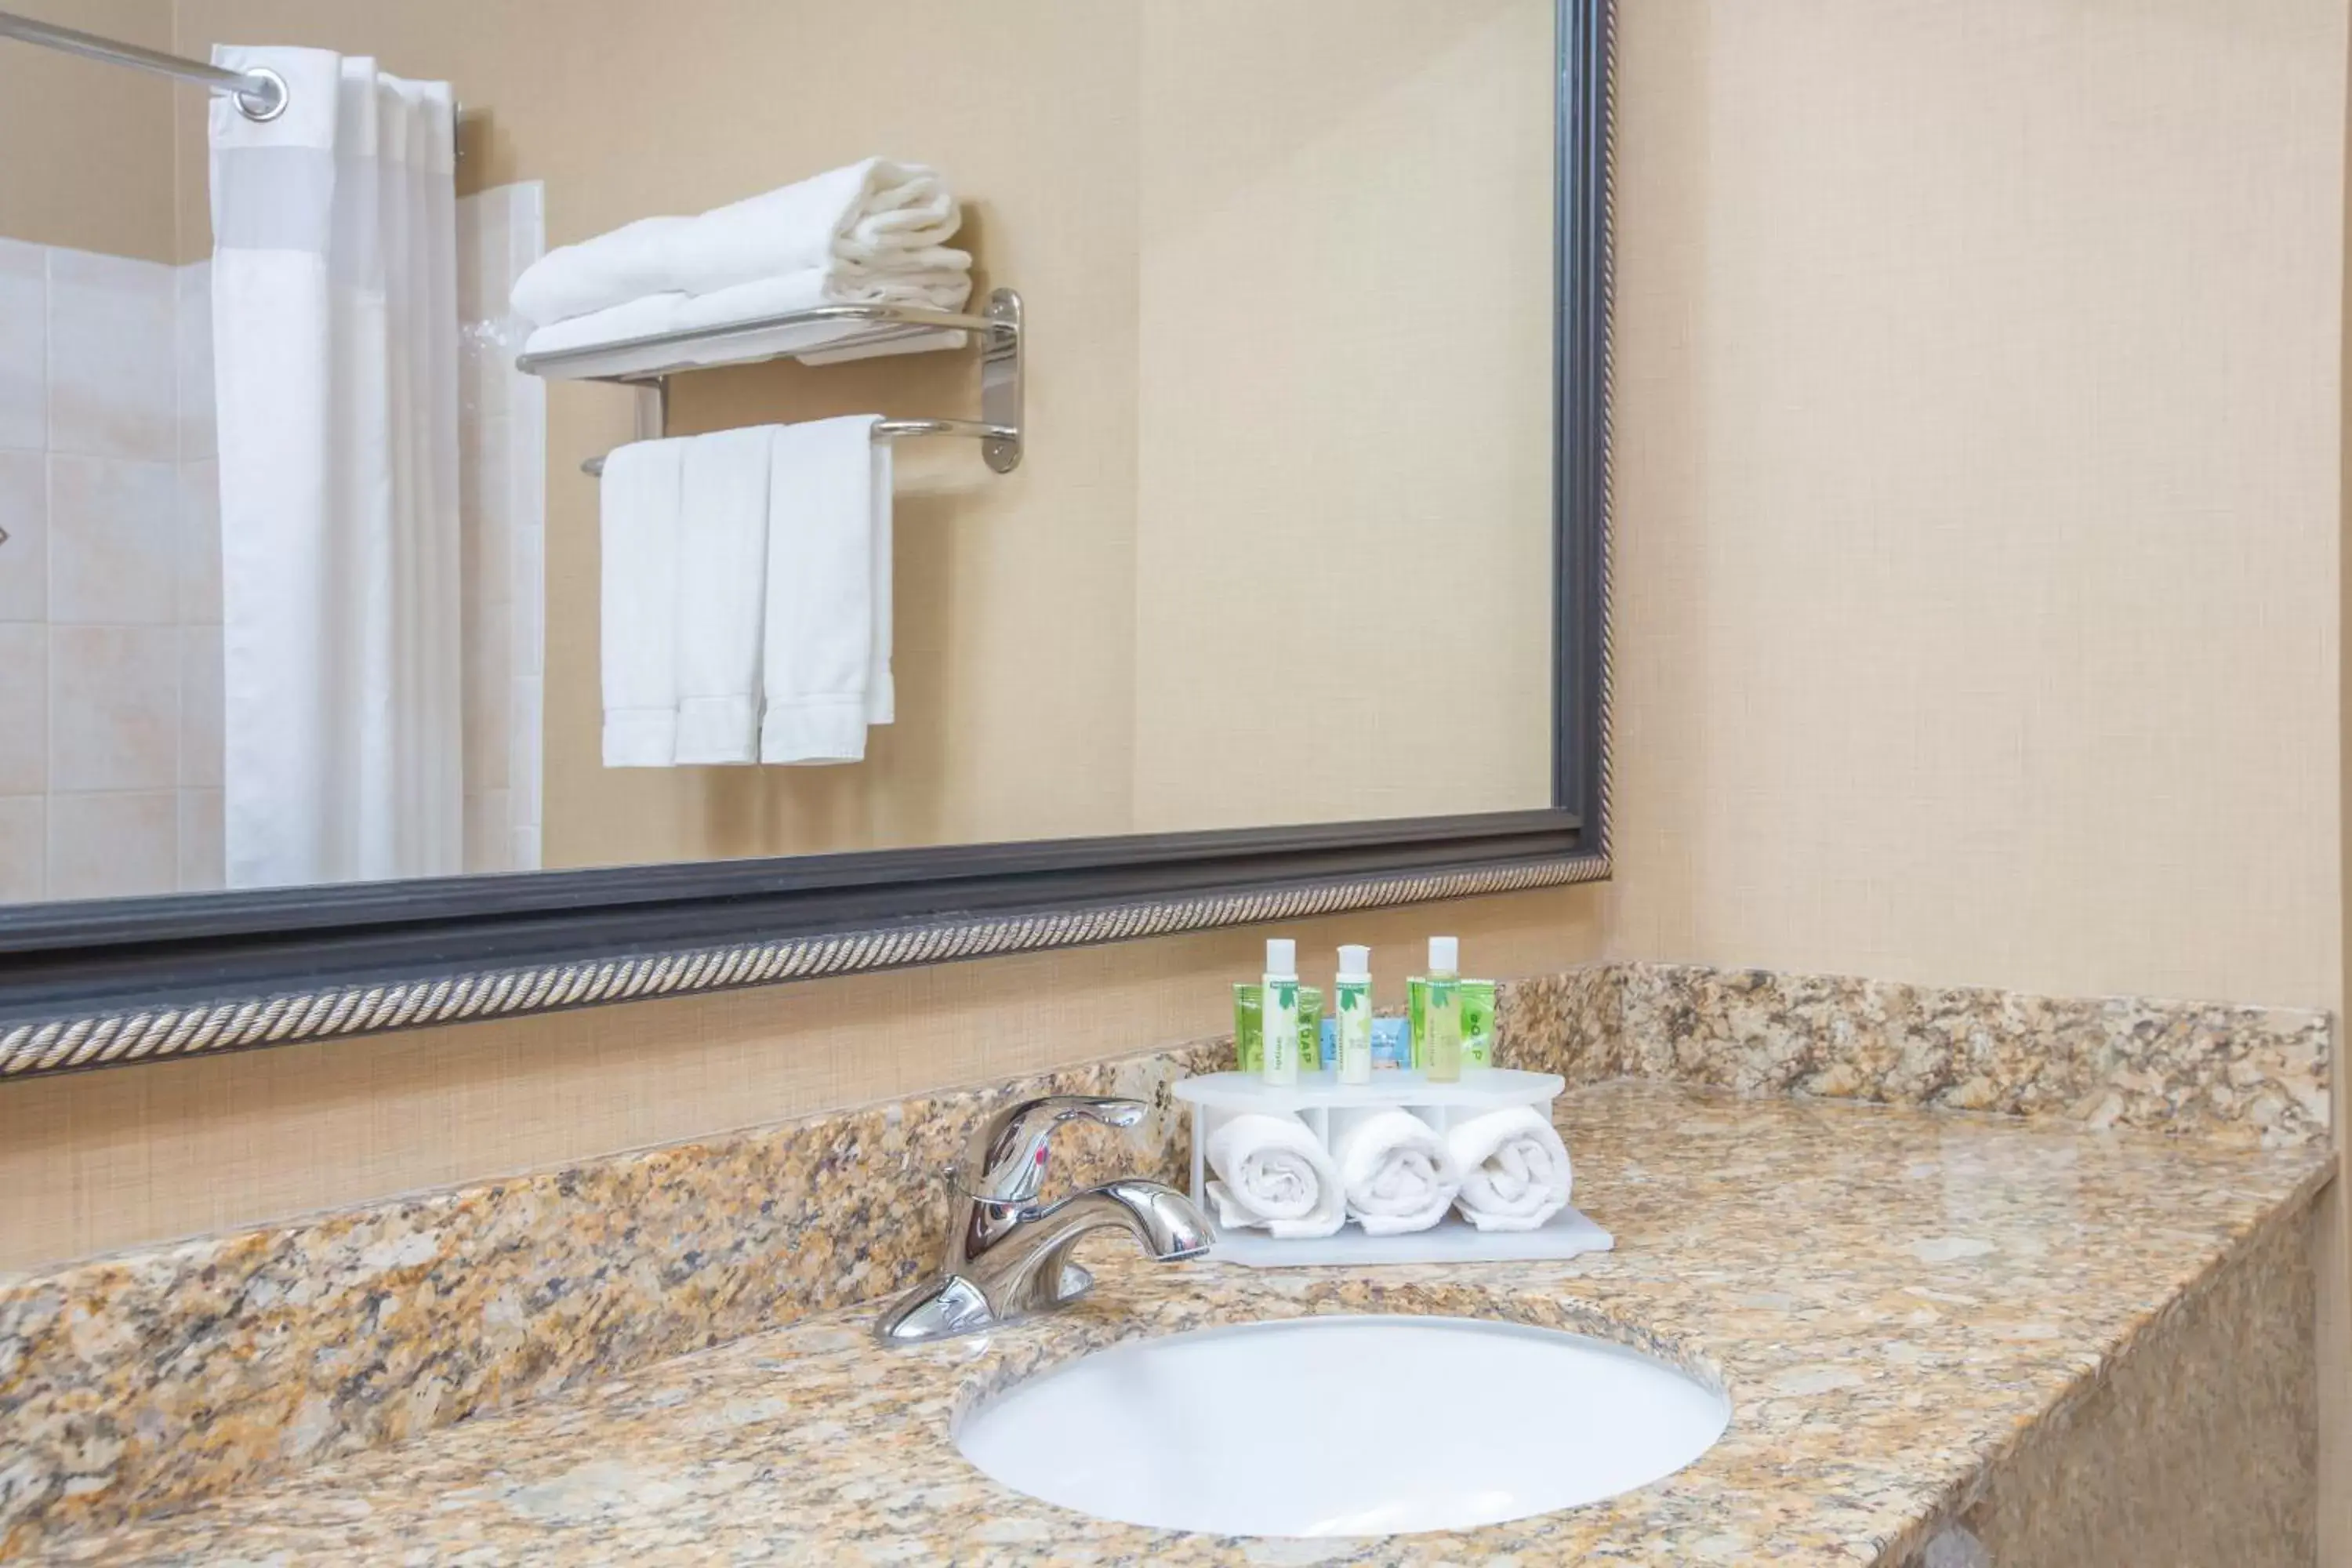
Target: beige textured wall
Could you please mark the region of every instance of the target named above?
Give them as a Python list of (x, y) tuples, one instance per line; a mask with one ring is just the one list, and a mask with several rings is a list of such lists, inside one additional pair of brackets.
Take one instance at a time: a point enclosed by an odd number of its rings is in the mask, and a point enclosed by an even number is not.
[(1868, 0), (1650, 0), (1621, 10), (1616, 386), (1619, 876), (1608, 910), (1612, 949), (1635, 954), (2088, 993), (2133, 992), (2332, 1006), (2339, 1001), (2336, 578), (2345, 8), (2342, 0), (2001, 0), (1900, 7)]
[[(173, 260), (173, 95), (201, 96), (165, 80), (10, 40), (0, 40), (0, 237), (160, 261)], [(35, 18), (155, 48), (171, 47), (173, 0), (11, 0), (5, 8)]]

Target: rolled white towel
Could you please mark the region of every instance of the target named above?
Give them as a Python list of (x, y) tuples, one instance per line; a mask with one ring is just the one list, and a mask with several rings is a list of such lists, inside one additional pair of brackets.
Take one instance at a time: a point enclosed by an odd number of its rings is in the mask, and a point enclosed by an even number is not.
[(1314, 1238), (1334, 1235), (1345, 1220), (1345, 1201), (1338, 1168), (1316, 1135), (1294, 1115), (1248, 1114), (1234, 1117), (1211, 1136), (1205, 1157), (1219, 1179), (1207, 1185), (1220, 1225), (1232, 1228), (1263, 1226), (1278, 1239)]
[(960, 205), (941, 178), (928, 166), (870, 158), (693, 216), (655, 216), (548, 253), (519, 277), (510, 294), (513, 311), (541, 327), (661, 294), (707, 295), (760, 279), (814, 269), (867, 281), (879, 273), (960, 271), (970, 268), (969, 255), (944, 247), (961, 224)]
[(1435, 1225), (1457, 1195), (1462, 1181), (1445, 1141), (1420, 1119), (1402, 1110), (1384, 1110), (1367, 1115), (1344, 1127), (1333, 1140), (1349, 1216), (1359, 1222), (1367, 1234), (1378, 1236), (1416, 1232)]
[(1495, 1111), (1454, 1127), (1447, 1134), (1448, 1147), (1463, 1176), (1456, 1205), (1460, 1214), (1481, 1230), (1522, 1231), (1538, 1229), (1569, 1203), (1573, 1174), (1567, 1149), (1553, 1125), (1535, 1109), (1523, 1106)]

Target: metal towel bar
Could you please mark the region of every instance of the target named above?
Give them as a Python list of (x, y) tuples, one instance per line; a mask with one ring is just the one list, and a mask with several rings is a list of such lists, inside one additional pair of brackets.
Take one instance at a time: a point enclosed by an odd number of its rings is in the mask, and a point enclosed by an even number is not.
[[(990, 442), (1019, 444), (1020, 432), (1013, 427), (957, 419), (887, 419), (877, 421), (870, 434), (876, 442), (919, 437), (945, 436), (967, 437)], [(600, 456), (583, 459), (580, 471), (591, 477), (601, 477), (607, 459)]]

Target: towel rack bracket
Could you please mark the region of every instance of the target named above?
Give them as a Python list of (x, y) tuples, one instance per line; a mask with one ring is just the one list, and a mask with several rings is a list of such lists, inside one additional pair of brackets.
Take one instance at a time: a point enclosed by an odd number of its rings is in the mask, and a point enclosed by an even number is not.
[(992, 290), (985, 314), (993, 325), (985, 335), (982, 357), (982, 423), (1013, 431), (1010, 437), (991, 437), (982, 442), (985, 464), (997, 474), (1007, 474), (1018, 468), (1022, 460), (1024, 401), (1023, 303), (1018, 293), (1007, 288)]

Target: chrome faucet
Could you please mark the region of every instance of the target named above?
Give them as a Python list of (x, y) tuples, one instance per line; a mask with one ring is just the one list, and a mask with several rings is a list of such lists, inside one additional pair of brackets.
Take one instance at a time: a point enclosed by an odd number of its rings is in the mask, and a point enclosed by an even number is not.
[(1078, 1237), (1095, 1229), (1116, 1226), (1129, 1229), (1150, 1258), (1169, 1262), (1206, 1253), (1214, 1236), (1208, 1219), (1185, 1196), (1161, 1184), (1135, 1178), (1116, 1180), (1049, 1205), (1037, 1205), (1052, 1130), (1066, 1121), (1087, 1120), (1118, 1128), (1133, 1127), (1148, 1110), (1143, 1101), (1118, 1098), (1056, 1096), (1020, 1103), (991, 1118), (973, 1135), (950, 1177), (950, 1229), (942, 1272), (893, 1304), (877, 1325), (877, 1337), (887, 1344), (909, 1344), (986, 1330), (1073, 1301), (1092, 1285), (1091, 1276), (1067, 1257)]

